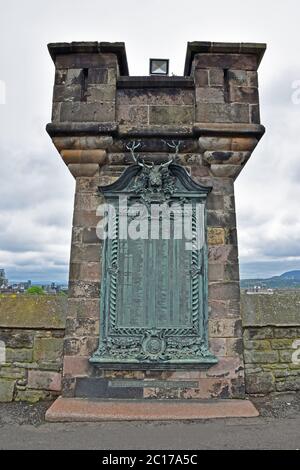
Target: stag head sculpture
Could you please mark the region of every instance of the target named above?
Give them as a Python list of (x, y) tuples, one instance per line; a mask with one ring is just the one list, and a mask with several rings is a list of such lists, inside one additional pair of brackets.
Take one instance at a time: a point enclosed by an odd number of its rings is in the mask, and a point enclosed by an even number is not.
[(132, 158), (135, 163), (143, 168), (148, 174), (149, 182), (152, 187), (160, 187), (162, 184), (163, 173), (167, 170), (170, 165), (174, 160), (178, 153), (180, 144), (180, 141), (177, 142), (173, 141), (170, 143), (166, 141), (162, 141), (169, 147), (175, 149), (175, 155), (171, 159), (166, 162), (156, 165), (152, 161), (151, 163), (147, 163), (139, 158), (140, 157), (135, 155), (135, 150), (141, 146), (141, 143), (133, 141), (133, 142), (127, 144), (126, 147), (131, 153)]

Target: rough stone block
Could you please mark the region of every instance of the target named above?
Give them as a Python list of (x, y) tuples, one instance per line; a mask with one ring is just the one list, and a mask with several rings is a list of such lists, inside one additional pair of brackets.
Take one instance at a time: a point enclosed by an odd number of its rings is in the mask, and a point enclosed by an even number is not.
[(116, 93), (116, 89), (114, 85), (103, 85), (98, 85), (88, 86), (87, 90), (85, 95), (88, 103), (89, 102), (114, 101), (115, 99)]
[(237, 263), (238, 261), (238, 256), (237, 247), (234, 245), (216, 245), (214, 246), (209, 246), (208, 251), (208, 259), (209, 263), (216, 263), (220, 264), (225, 263)]
[(70, 103), (66, 102), (62, 103), (61, 108), (60, 118), (63, 123), (64, 121), (71, 122), (110, 122), (115, 121), (115, 105), (113, 101), (109, 102), (89, 102), (91, 103), (78, 102)]
[(71, 174), (72, 174), (74, 178), (83, 177), (92, 177), (98, 173), (99, 169), (99, 164), (94, 164), (88, 163), (90, 164), (70, 164), (69, 163), (68, 168)]
[(293, 339), (283, 338), (285, 339), (271, 339), (271, 343), (272, 349), (292, 349)]
[(250, 374), (246, 373), (245, 379), (246, 389), (246, 393), (253, 394), (264, 394), (269, 393), (275, 390), (275, 380), (273, 374), (269, 372), (260, 373)]
[(278, 392), (291, 391), (299, 391), (300, 389), (300, 378), (294, 377), (290, 377), (285, 380), (286, 381), (278, 382), (276, 384), (276, 389)]
[[(199, 399), (216, 398), (229, 398), (230, 394), (230, 384), (228, 380), (220, 380), (220, 378), (200, 378), (199, 381), (199, 388), (191, 391), (190, 393), (187, 389), (183, 397), (188, 398), (195, 398)], [(192, 395), (189, 394), (192, 393)]]
[(216, 283), (211, 283), (209, 286), (209, 297), (214, 300), (222, 300), (239, 299), (240, 293), (239, 283), (237, 282), (214, 282)]
[(102, 241), (103, 240), (100, 240), (97, 234), (96, 228), (94, 227), (83, 228), (82, 238), (82, 242), (85, 243), (89, 244), (94, 243), (99, 245)]
[(263, 351), (267, 350), (271, 350), (271, 344), (269, 340), (265, 340), (263, 339), (261, 340), (244, 340), (244, 345), (246, 349), (253, 350)]
[(209, 281), (223, 281), (224, 279), (224, 265), (220, 264), (210, 264), (208, 270), (208, 277)]
[(276, 327), (273, 329), (274, 337), (275, 338), (289, 338), (293, 339), (298, 337), (299, 334), (296, 327), (292, 328), (288, 327)]
[(100, 257), (100, 251), (98, 245), (94, 244), (86, 244), (82, 245), (74, 245), (72, 246), (71, 255), (71, 259), (72, 263), (95, 262), (99, 261)]
[(225, 244), (225, 229), (223, 228), (212, 227), (208, 227), (207, 233), (207, 237), (208, 245), (221, 245)]
[(202, 166), (198, 166), (194, 165), (191, 168), (191, 174), (192, 178), (201, 183), (201, 178), (209, 176), (210, 173), (209, 168), (209, 167), (201, 165)]
[(248, 328), (244, 330), (244, 339), (247, 340), (255, 340), (268, 339), (273, 338), (273, 329), (272, 327), (268, 327), (254, 328), (248, 327)]
[(89, 356), (69, 356), (65, 355), (64, 358), (64, 362), (63, 371), (64, 375), (69, 375), (74, 377), (77, 376), (88, 376), (91, 369), (91, 367), (89, 363)]
[(208, 75), (209, 71), (205, 69), (196, 69), (194, 73), (194, 79), (196, 88), (197, 87), (204, 87), (209, 86), (209, 77)]
[(63, 377), (62, 380), (62, 395), (65, 397), (74, 397), (75, 391), (76, 379), (73, 377)]
[(200, 107), (202, 103), (224, 103), (224, 90), (220, 87), (197, 87), (196, 90), (196, 102), (197, 102)]
[(66, 337), (64, 343), (64, 354), (71, 356), (91, 356), (97, 348), (99, 340), (96, 336), (92, 337), (85, 336), (83, 337)]
[(292, 356), (295, 350), (291, 349), (292, 350), (279, 350), (278, 353), (279, 351), (280, 362), (283, 363), (291, 363), (292, 361)]
[(250, 152), (244, 152), (238, 151), (240, 152), (228, 151), (205, 151), (203, 156), (205, 161), (212, 165), (213, 164), (219, 164), (223, 165), (226, 164), (241, 165), (245, 163), (249, 158), (251, 154)]
[(101, 198), (96, 194), (90, 193), (77, 192), (75, 195), (75, 204), (74, 202), (75, 208), (79, 210), (96, 211), (99, 206), (101, 202)]
[(210, 210), (224, 210), (224, 198), (222, 195), (218, 195), (212, 192), (213, 193), (209, 194), (207, 201), (207, 209)]
[(257, 88), (253, 87), (238, 86), (230, 86), (229, 91), (229, 95), (231, 103), (232, 102), (245, 103), (254, 104), (258, 103), (259, 98), (258, 97), (258, 92)]
[(243, 294), (242, 299), (242, 305), (244, 325), (252, 327), (255, 325), (258, 327), (268, 325), (275, 325), (278, 327), (289, 325), (299, 325), (299, 293), (290, 291), (288, 293), (280, 292), (276, 292), (272, 295), (253, 295)]
[(112, 67), (117, 68), (117, 55), (108, 53), (107, 54), (93, 53), (75, 53), (73, 54), (61, 54), (57, 55), (55, 64), (57, 69), (63, 68), (64, 69), (81, 69), (85, 68), (89, 69), (94, 68), (108, 68)]
[[(224, 196), (224, 207), (225, 211), (235, 211), (235, 200), (234, 196)], [(230, 239), (230, 233), (231, 235), (234, 231), (236, 236), (236, 229), (232, 229), (228, 228), (226, 231), (226, 234), (227, 240)]]
[[(100, 219), (100, 216), (97, 216), (96, 211), (81, 210), (77, 210), (75, 207), (73, 217), (73, 226), (80, 227), (96, 227)], [(82, 165), (86, 167), (88, 165)]]
[(63, 137), (56, 137), (52, 139), (53, 143), (59, 152), (66, 149), (85, 150), (103, 149), (106, 150), (112, 143), (113, 139), (109, 136), (76, 136), (72, 137), (67, 136)]
[(36, 337), (34, 343), (34, 360), (39, 361), (52, 361), (58, 363), (60, 363), (62, 359), (63, 343), (63, 338), (40, 338)]
[(257, 138), (251, 137), (233, 137), (232, 139), (231, 150), (233, 151), (237, 151), (252, 152), (255, 148), (258, 142)]
[(235, 103), (231, 104), (227, 103), (199, 103), (196, 107), (196, 122), (229, 123), (249, 123), (249, 105), (244, 103)]
[(57, 372), (42, 371), (34, 370), (28, 370), (28, 388), (33, 389), (39, 389), (44, 390), (55, 391), (59, 392), (61, 389), (61, 374)]
[(76, 149), (72, 150), (68, 149), (69, 150), (62, 150), (61, 155), (63, 159), (66, 164), (94, 164), (103, 165), (106, 160), (106, 151), (101, 149), (82, 150)]
[(149, 110), (149, 106), (141, 106), (117, 105), (117, 121), (121, 124), (148, 124), (149, 118), (148, 114)]
[(99, 336), (99, 318), (88, 317), (88, 314), (85, 318), (81, 317), (73, 318), (74, 317), (67, 318), (66, 327), (66, 331), (69, 336), (73, 336), (80, 337), (85, 335), (90, 336)]
[(0, 297), (0, 325), (2, 328), (35, 329), (63, 329), (65, 324), (65, 319), (67, 304), (67, 298), (62, 296), (45, 295), (45, 296), (26, 295), (19, 297), (9, 296)]
[(93, 299), (86, 299), (68, 298), (68, 318), (72, 317), (77, 318), (83, 317), (84, 318), (86, 317), (86, 313), (88, 310), (88, 318), (99, 318), (100, 312), (100, 302), (99, 298)]
[(278, 370), (274, 370), (274, 377), (277, 378), (298, 377), (296, 376), (300, 375), (300, 369), (298, 370), (294, 370), (280, 369)]
[(226, 281), (239, 281), (239, 265), (237, 264), (233, 264), (229, 263), (225, 265), (224, 266), (224, 271), (223, 280)]
[(145, 105), (161, 106), (170, 105), (194, 105), (194, 90), (177, 88), (152, 88), (143, 89), (118, 89), (117, 94), (117, 101), (118, 105), (134, 105), (138, 106)]
[(210, 320), (211, 319), (217, 318), (222, 318), (228, 316), (228, 303), (227, 301), (217, 300), (208, 299), (208, 303), (209, 307), (208, 306)]
[(87, 80), (88, 85), (93, 85), (106, 84), (108, 83), (108, 73), (109, 69), (105, 68), (100, 68), (94, 67), (96, 68), (91, 68), (88, 73)]
[(220, 357), (218, 364), (215, 365), (207, 370), (207, 377), (224, 378), (229, 379), (236, 378), (244, 376), (244, 370), (242, 360), (239, 356), (235, 355), (234, 357)]
[(251, 123), (258, 124), (260, 124), (260, 112), (259, 105), (253, 104), (251, 104), (250, 107), (250, 117)]
[[(70, 263), (69, 280), (77, 280), (99, 282), (101, 278), (101, 267), (99, 262), (84, 262), (80, 263)], [(99, 248), (98, 249), (100, 252)]]
[(203, 136), (198, 139), (200, 151), (204, 152), (208, 150), (211, 151), (230, 151), (232, 146), (232, 138), (230, 137), (219, 137)]
[(26, 374), (26, 370), (25, 368), (15, 367), (14, 365), (10, 366), (5, 365), (5, 366), (0, 367), (0, 376), (1, 378), (14, 379), (20, 379), (24, 378)]
[(258, 89), (258, 75), (256, 71), (247, 71), (247, 75), (248, 85), (249, 86), (257, 87)]
[(80, 102), (82, 99), (82, 86), (80, 85), (64, 86), (66, 85), (57, 85), (54, 87), (53, 100), (55, 102)]
[(14, 362), (12, 363), (19, 362), (31, 362), (32, 360), (33, 355), (32, 353), (32, 349), (26, 349), (20, 348), (16, 349), (6, 348), (6, 362)]
[(100, 283), (98, 282), (86, 281), (77, 280), (75, 281), (70, 281), (69, 284), (69, 295), (70, 297), (79, 298), (81, 297), (89, 299), (94, 298), (99, 298), (100, 292)]
[(31, 390), (27, 389), (25, 390), (17, 390), (16, 392), (15, 401), (25, 401), (31, 403), (36, 403), (41, 400), (48, 400), (53, 399), (53, 395), (57, 397), (57, 393), (43, 390)]
[(256, 71), (258, 66), (257, 57), (251, 54), (220, 54), (201, 53), (194, 55), (194, 62), (193, 64), (195, 68), (217, 68), (224, 69), (243, 70)]
[(239, 165), (227, 164), (218, 165), (220, 164), (212, 164), (210, 167), (211, 174), (214, 176), (221, 178), (229, 178), (236, 179), (236, 178), (241, 171), (243, 166)]
[(229, 70), (228, 73), (228, 80), (230, 85), (237, 86), (248, 86), (248, 80), (247, 71), (243, 70)]
[(237, 337), (241, 337), (241, 323), (240, 319), (232, 318), (222, 318), (218, 319), (212, 318), (209, 321), (209, 337), (211, 338), (220, 337), (218, 338)]
[(13, 399), (14, 394), (15, 380), (0, 379), (0, 402), (11, 402)]
[(210, 338), (209, 343), (209, 348), (212, 353), (218, 357), (225, 356), (226, 354), (226, 338)]
[(77, 68), (75, 69), (56, 69), (55, 74), (55, 84), (58, 85), (70, 86), (77, 85), (82, 85), (83, 81), (82, 70), (81, 68)]
[(248, 363), (277, 363), (279, 358), (278, 356), (278, 352), (276, 351), (255, 351), (245, 350), (244, 354), (245, 362)]
[(235, 356), (242, 356), (244, 348), (243, 339), (241, 338), (226, 338), (226, 356), (234, 357)]
[[(218, 69), (210, 69), (209, 71), (208, 69), (209, 77), (209, 85), (212, 86), (219, 86), (223, 87), (224, 85), (225, 80), (224, 79), (224, 70)], [(195, 72), (196, 74), (197, 70), (197, 68)]]
[(59, 122), (60, 120), (61, 102), (53, 102), (52, 106), (52, 110), (51, 119), (53, 122)]
[[(208, 226), (215, 227), (221, 227), (225, 228), (232, 227), (230, 228), (236, 227), (236, 216), (234, 211), (229, 211), (213, 210), (215, 211), (208, 210), (207, 213), (207, 222)], [(222, 167), (226, 167), (226, 165), (222, 165)]]
[(33, 331), (24, 331), (15, 329), (6, 329), (0, 329), (0, 341), (4, 341), (6, 348), (30, 348), (33, 344), (33, 340), (35, 332)]
[(192, 124), (194, 120), (194, 106), (150, 106), (149, 113), (149, 124)]

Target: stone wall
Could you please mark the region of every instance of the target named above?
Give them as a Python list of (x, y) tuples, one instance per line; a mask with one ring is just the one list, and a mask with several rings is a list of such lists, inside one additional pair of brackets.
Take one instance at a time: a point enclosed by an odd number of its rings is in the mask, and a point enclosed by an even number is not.
[(300, 389), (300, 292), (287, 292), (281, 291), (272, 295), (258, 294), (242, 294), (242, 308), (244, 332), (244, 347), (246, 390), (247, 394), (266, 394), (271, 392), (295, 391)]
[[(34, 402), (41, 399), (51, 399), (61, 393), (61, 380), (63, 349), (63, 339), (67, 306), (66, 298), (53, 296), (17, 296), (8, 295), (0, 297), (0, 340), (6, 344), (6, 362), (0, 365), (0, 401), (24, 400)], [(72, 395), (76, 376), (78, 396), (86, 396), (95, 393), (95, 389), (101, 385), (103, 391), (118, 398), (126, 398), (126, 394), (160, 398), (191, 398), (200, 396), (199, 379), (203, 378), (201, 385), (201, 394), (205, 397), (211, 397), (211, 384), (215, 384), (215, 375), (219, 373), (219, 385), (223, 391), (223, 396), (228, 396), (230, 381), (230, 369), (225, 370), (223, 360), (220, 367), (208, 378), (205, 371), (168, 371), (164, 372), (122, 371), (97, 371), (88, 362), (88, 352), (98, 342), (98, 330), (99, 308), (98, 301), (91, 299), (81, 300), (72, 300), (73, 317), (67, 321), (72, 321), (66, 343), (64, 366), (66, 379), (65, 394)], [(243, 326), (246, 390), (247, 394), (267, 394), (271, 392), (293, 391), (300, 390), (300, 292), (279, 292), (272, 295), (255, 294), (255, 295), (242, 294), (241, 299)], [(225, 359), (236, 341), (232, 338), (233, 332), (228, 324), (226, 332), (216, 326), (211, 332), (211, 348)], [(136, 389), (132, 386), (126, 390), (118, 386), (117, 380), (124, 379), (145, 380), (145, 387)], [(87, 343), (83, 338), (79, 341), (76, 335), (72, 337), (71, 332), (90, 327)], [(161, 387), (150, 387), (153, 379), (162, 380)], [(82, 354), (69, 354), (76, 350)], [(86, 310), (90, 312), (86, 320)], [(95, 341), (90, 345), (91, 337)], [(94, 378), (86, 380), (89, 375)]]
[(4, 402), (24, 400), (31, 402), (35, 402), (41, 399), (52, 399), (61, 393), (61, 377), (64, 335), (67, 298), (62, 296), (1, 295), (0, 300), (0, 339), (2, 347), (5, 346), (5, 362), (0, 362), (0, 402)]

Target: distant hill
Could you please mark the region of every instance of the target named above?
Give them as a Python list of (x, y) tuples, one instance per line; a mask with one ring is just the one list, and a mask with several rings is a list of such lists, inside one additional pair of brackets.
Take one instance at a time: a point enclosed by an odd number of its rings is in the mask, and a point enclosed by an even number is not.
[(253, 279), (243, 279), (240, 283), (242, 288), (249, 288), (257, 286), (268, 288), (282, 288), (280, 289), (289, 288), (300, 288), (300, 270), (289, 271), (284, 273), (279, 276), (274, 276), (270, 278), (264, 279), (259, 278)]

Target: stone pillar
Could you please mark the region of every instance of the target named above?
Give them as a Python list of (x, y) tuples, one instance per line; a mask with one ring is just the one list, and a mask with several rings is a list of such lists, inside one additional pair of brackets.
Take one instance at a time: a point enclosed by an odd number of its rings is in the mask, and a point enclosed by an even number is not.
[[(234, 181), (247, 161), (264, 132), (259, 120), (257, 69), (265, 49), (264, 44), (188, 43), (184, 77), (129, 77), (124, 43), (88, 43), (50, 44), (49, 50), (56, 66), (52, 123), (47, 126), (47, 130), (61, 156), (76, 180), (70, 271), (69, 305), (64, 354), (63, 396), (115, 398), (223, 398), (244, 396), (244, 373), (239, 284), (239, 275), (234, 188)], [(171, 139), (181, 140), (178, 163), (184, 166), (196, 182), (213, 186), (208, 199), (207, 216), (208, 221), (209, 331), (210, 349), (220, 362), (209, 369), (154, 371), (141, 369), (137, 370), (103, 370), (89, 363), (89, 358), (97, 347), (99, 332), (101, 252), (101, 244), (96, 235), (97, 216), (96, 207), (103, 201), (96, 187), (115, 181), (132, 161), (126, 146), (131, 140), (140, 140), (142, 144), (141, 156), (157, 163), (170, 158), (171, 152), (165, 141)], [(121, 380), (132, 379), (131, 383), (112, 387), (111, 382), (117, 378)], [(135, 380), (143, 381), (137, 387)]]

